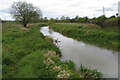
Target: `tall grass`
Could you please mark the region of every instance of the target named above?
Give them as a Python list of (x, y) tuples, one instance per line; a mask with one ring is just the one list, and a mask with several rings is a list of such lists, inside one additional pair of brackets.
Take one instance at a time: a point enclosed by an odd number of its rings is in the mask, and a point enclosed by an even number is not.
[[(22, 29), (22, 27), (19, 23), (19, 27), (17, 24), (13, 23), (3, 23), (3, 40), (2, 38), (3, 46), (3, 61), (2, 59), (3, 63), (3, 77), (7, 78), (8, 77), (15, 77), (15, 73), (17, 74), (16, 72), (20, 66), (21, 65), (18, 65), (21, 60), (25, 57), (33, 53), (37, 51), (40, 54), (42, 54), (44, 50), (44, 52), (45, 54), (47, 50), (48, 51), (52, 50), (56, 52), (58, 56), (59, 54), (60, 56), (60, 50), (51, 42), (44, 39), (46, 38), (42, 35), (43, 34), (39, 32), (39, 27), (35, 25), (29, 26), (30, 28), (27, 30)], [(24, 69), (25, 71), (26, 73), (26, 69)], [(28, 67), (30, 66), (28, 65), (27, 65)], [(26, 77), (28, 76), (23, 76)], [(19, 76), (21, 76), (20, 74)]]
[(109, 49), (115, 50), (116, 51), (120, 51), (120, 34), (117, 33), (119, 33), (118, 31), (118, 27), (112, 27), (104, 29), (102, 29), (98, 26), (93, 24), (87, 24), (71, 23), (58, 23), (56, 24), (51, 24), (50, 27), (54, 30), (59, 32), (69, 37), (71, 37), (75, 39), (84, 41), (89, 43), (94, 44), (98, 46), (103, 47)]
[(23, 28), (19, 23), (19, 27), (16, 23), (12, 23), (8, 22), (10, 23), (3, 23), (3, 40), (2, 38), (3, 46), (3, 57), (2, 61), (3, 71), (3, 78), (85, 78), (85, 75), (82, 75), (82, 72), (76, 72), (75, 69), (75, 64), (71, 61), (61, 62), (60, 59), (60, 50), (52, 43), (52, 39), (49, 38), (42, 35), (43, 34), (39, 32), (40, 27), (44, 25), (42, 24), (35, 24), (28, 26), (30, 28)]

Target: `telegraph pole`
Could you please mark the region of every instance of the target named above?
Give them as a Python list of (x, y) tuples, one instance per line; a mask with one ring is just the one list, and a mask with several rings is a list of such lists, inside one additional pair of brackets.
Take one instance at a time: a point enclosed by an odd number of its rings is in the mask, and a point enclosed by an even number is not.
[(93, 18), (95, 18), (95, 13), (93, 13)]
[(118, 17), (120, 17), (120, 0), (118, 3)]
[(105, 8), (103, 6), (103, 15), (105, 15)]

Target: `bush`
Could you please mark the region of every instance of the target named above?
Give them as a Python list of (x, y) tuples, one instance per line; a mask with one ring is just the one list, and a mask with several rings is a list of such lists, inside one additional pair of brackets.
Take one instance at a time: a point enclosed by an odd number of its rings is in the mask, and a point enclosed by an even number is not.
[(113, 27), (118, 26), (118, 18), (111, 18), (109, 19), (104, 22), (104, 26), (107, 27)]

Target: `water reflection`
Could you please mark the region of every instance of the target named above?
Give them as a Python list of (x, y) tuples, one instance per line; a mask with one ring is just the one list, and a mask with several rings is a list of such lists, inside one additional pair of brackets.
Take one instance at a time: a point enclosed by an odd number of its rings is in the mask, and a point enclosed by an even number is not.
[(61, 34), (57, 32), (55, 32), (51, 30), (47, 27), (42, 27), (40, 31), (45, 35), (49, 36), (55, 40), (57, 39), (61, 42), (59, 42), (56, 44), (59, 48), (60, 49), (62, 54), (61, 61), (72, 60), (76, 65), (76, 67), (78, 67), (82, 64), (83, 66), (90, 67), (96, 69), (97, 69), (103, 73), (105, 78), (118, 78), (118, 52), (116, 52), (109, 50), (94, 46), (94, 45), (87, 44), (81, 41), (78, 41), (71, 38), (66, 37)]

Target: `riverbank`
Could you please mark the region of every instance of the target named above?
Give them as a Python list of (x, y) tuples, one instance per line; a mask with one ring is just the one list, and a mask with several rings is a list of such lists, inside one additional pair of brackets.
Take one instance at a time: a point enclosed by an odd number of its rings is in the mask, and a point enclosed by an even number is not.
[(120, 39), (119, 41), (120, 34), (118, 34), (118, 27), (114, 27), (113, 29), (113, 27), (101, 29), (100, 26), (99, 26), (92, 24), (86, 23), (88, 24), (78, 23), (58, 23), (54, 24), (51, 24), (50, 27), (51, 28), (55, 31), (59, 32), (66, 36), (82, 41), (86, 42), (87, 43), (93, 44), (97, 46), (113, 50), (118, 51), (120, 51)]
[[(92, 78), (90, 77), (95, 78), (102, 77), (102, 74), (96, 70), (89, 69), (82, 66), (80, 68), (80, 72), (76, 72), (75, 69), (75, 64), (71, 61), (61, 62), (60, 59), (60, 50), (53, 44), (53, 40), (51, 38), (43, 36), (43, 34), (39, 32), (40, 27), (41, 27), (45, 24), (34, 24), (27, 26), (30, 28), (23, 28), (20, 24), (13, 22), (4, 22), (3, 25), (3, 32), (2, 37), (3, 35), (2, 41), (3, 47), (2, 58), (3, 78)], [(89, 76), (87, 75), (92, 74)]]

